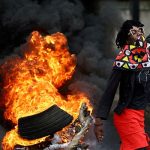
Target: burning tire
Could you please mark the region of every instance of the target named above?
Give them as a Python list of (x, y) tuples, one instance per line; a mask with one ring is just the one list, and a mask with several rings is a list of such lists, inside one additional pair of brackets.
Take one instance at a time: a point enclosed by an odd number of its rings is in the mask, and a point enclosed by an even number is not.
[(57, 105), (53, 105), (48, 109), (38, 114), (21, 118), (18, 121), (18, 132), (20, 135), (22, 137), (30, 140), (40, 138), (45, 136), (52, 135), (56, 132), (60, 130), (66, 126), (70, 123), (72, 122), (73, 118), (72, 116), (63, 110), (58, 107)]

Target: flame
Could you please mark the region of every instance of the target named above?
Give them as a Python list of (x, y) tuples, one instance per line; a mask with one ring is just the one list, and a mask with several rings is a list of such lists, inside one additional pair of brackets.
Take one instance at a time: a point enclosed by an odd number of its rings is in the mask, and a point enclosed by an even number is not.
[(67, 41), (66, 37), (61, 33), (56, 33), (51, 35), (43, 36), (39, 32), (33, 31), (28, 39), (27, 43), (20, 47), (23, 53), (23, 57), (15, 56), (7, 58), (0, 68), (0, 72), (2, 76), (3, 80), (3, 85), (1, 102), (1, 106), (4, 105), (6, 110), (4, 116), (7, 120), (11, 120), (15, 125), (14, 129), (6, 133), (2, 143), (3, 150), (12, 150), (16, 144), (27, 146), (25, 145), (32, 145), (44, 141), (46, 137), (40, 139), (32, 140), (27, 140), (20, 137), (17, 132), (18, 126), (17, 126), (19, 118), (39, 113), (47, 109), (52, 105), (57, 104), (60, 108), (64, 110), (70, 114), (76, 119), (82, 102), (86, 102), (90, 106), (88, 99), (83, 93), (77, 93), (74, 95), (69, 95), (65, 97), (59, 93), (58, 88), (62, 86), (67, 80), (71, 78), (75, 70), (76, 64), (76, 59), (75, 55), (70, 54), (68, 50)]

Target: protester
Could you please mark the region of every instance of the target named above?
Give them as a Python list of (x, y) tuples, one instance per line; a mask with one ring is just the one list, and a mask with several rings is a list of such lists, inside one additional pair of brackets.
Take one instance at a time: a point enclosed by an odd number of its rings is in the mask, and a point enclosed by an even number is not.
[(119, 100), (117, 105), (114, 110), (114, 125), (116, 128), (121, 140), (120, 150), (150, 150), (150, 146), (149, 145), (150, 139), (145, 132), (144, 123), (144, 112), (145, 108), (150, 101), (147, 96), (148, 90), (146, 91), (147, 86), (149, 69), (150, 65), (150, 61), (148, 45), (150, 45), (146, 41), (144, 37), (144, 33), (143, 26), (144, 26), (141, 22), (133, 20), (128, 20), (124, 22), (117, 35), (116, 42), (117, 47), (121, 49), (115, 60), (111, 74), (106, 88), (101, 98), (95, 114), (95, 125), (94, 129), (96, 137), (101, 142), (104, 136), (103, 129), (103, 120), (107, 119), (113, 102), (116, 91), (119, 85)]

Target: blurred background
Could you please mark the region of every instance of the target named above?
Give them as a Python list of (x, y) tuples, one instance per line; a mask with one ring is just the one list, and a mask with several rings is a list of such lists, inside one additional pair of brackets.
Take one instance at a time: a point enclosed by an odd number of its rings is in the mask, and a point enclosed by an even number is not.
[[(72, 80), (59, 91), (62, 93), (67, 90), (74, 92), (78, 91), (82, 91), (86, 93), (90, 99), (94, 107), (97, 105), (106, 86), (107, 80), (111, 71), (112, 65), (115, 57), (119, 51), (116, 46), (115, 43), (116, 34), (124, 21), (128, 19), (133, 19), (140, 20), (145, 26), (146, 37), (150, 32), (150, 0), (99, 0), (52, 0), (0, 0), (0, 63), (4, 62), (6, 58), (16, 55), (21, 56), (20, 51), (20, 46), (25, 43), (27, 38), (31, 32), (37, 30), (43, 35), (50, 34), (57, 32), (61, 32), (65, 34), (68, 40), (70, 52), (76, 54), (77, 58), (77, 68)], [(89, 134), (88, 133), (86, 139), (90, 146), (91, 150), (119, 150), (119, 139), (112, 123), (111, 113), (109, 120), (105, 122), (105, 137), (103, 143), (97, 143), (91, 127)], [(0, 139), (1, 141), (7, 129), (3, 124), (3, 118), (1, 114)], [(150, 133), (150, 122), (147, 116), (146, 125), (146, 130)], [(114, 104), (119, 97), (116, 93)]]

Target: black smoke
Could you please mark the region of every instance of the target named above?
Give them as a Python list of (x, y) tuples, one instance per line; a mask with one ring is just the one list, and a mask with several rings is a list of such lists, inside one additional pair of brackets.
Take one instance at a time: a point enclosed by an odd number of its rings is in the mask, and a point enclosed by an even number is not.
[(70, 49), (71, 53), (76, 54), (77, 58), (77, 67), (76, 71), (72, 80), (69, 84), (67, 88), (74, 93), (78, 91), (82, 91), (86, 93), (91, 100), (93, 104), (97, 104), (106, 85), (107, 79), (111, 70), (113, 62), (115, 55), (115, 48), (114, 44), (116, 32), (120, 26), (123, 20), (122, 20), (120, 11), (114, 1), (84, 0), (1, 0), (0, 3), (0, 54), (1, 62), (6, 56), (10, 56), (15, 53), (19, 54), (19, 48), (21, 44), (25, 43), (28, 36), (33, 30), (37, 30), (43, 34), (43, 35), (50, 34), (57, 32), (62, 32), (67, 36)]
[[(93, 98), (92, 92), (90, 92), (89, 88), (94, 89), (96, 97), (100, 97), (102, 91), (105, 87), (106, 80), (111, 70), (112, 65), (115, 54), (114, 46), (115, 36), (116, 31), (120, 25), (122, 21), (119, 10), (116, 5), (114, 1), (100, 1), (96, 0), (92, 1), (78, 0), (42, 0), (44, 1), (36, 0), (2, 0), (0, 3), (0, 45), (0, 55), (2, 59), (7, 55), (11, 55), (16, 52), (17, 52), (21, 44), (25, 43), (28, 36), (33, 30), (37, 30), (44, 34), (51, 34), (57, 32), (62, 32), (67, 36), (70, 49), (71, 53), (75, 53), (77, 56), (77, 70), (72, 83), (75, 86), (69, 85), (69, 89), (73, 90), (72, 87), (76, 86), (81, 90), (85, 91), (89, 91), (88, 94)], [(85, 90), (86, 84), (90, 85), (88, 89)]]

